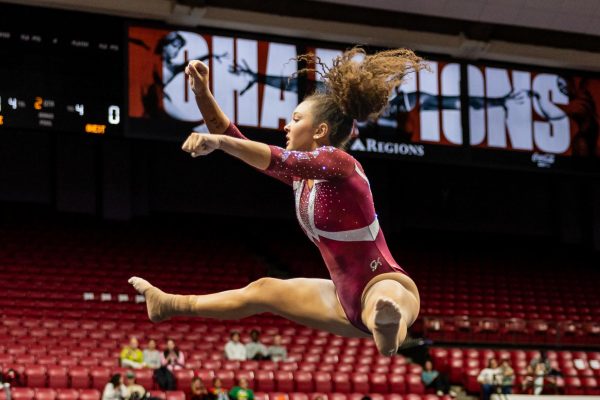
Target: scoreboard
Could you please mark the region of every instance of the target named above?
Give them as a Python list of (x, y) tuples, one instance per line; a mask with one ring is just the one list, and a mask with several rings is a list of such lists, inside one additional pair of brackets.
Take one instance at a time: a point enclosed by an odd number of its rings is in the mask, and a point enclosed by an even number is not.
[[(212, 91), (224, 112), (254, 140), (283, 144), (282, 129), (295, 107), (311, 89), (323, 87), (319, 74), (294, 75), (302, 66), (296, 60), (297, 55), (311, 53), (326, 65), (352, 45), (201, 28), (181, 28), (84, 13), (0, 4), (0, 134), (3, 129), (42, 130), (89, 135), (121, 136), (136, 139), (181, 141), (192, 131), (205, 132), (207, 128), (188, 85), (184, 70), (189, 60), (202, 60), (210, 66)], [(388, 104), (378, 118), (359, 122), (359, 136), (350, 141), (348, 150), (351, 154), (373, 157), (507, 168), (537, 168), (598, 173), (600, 169), (600, 77), (590, 73), (494, 62), (461, 60), (439, 55), (424, 55), (430, 68), (411, 75), (391, 93)]]
[(0, 5), (0, 109), (0, 127), (77, 132), (96, 135), (122, 133), (124, 55), (122, 41), (122, 21), (113, 18), (54, 10), (5, 5)]

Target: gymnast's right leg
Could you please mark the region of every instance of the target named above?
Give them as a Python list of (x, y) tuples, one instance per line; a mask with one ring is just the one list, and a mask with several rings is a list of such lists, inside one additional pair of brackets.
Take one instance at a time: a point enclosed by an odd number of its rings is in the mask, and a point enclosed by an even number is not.
[(180, 295), (168, 294), (153, 286), (146, 280), (133, 276), (129, 281), (139, 293), (145, 295), (149, 317), (154, 323), (176, 316), (193, 316), (220, 319), (239, 319), (263, 312), (270, 312), (306, 326), (327, 331), (339, 335), (350, 337), (370, 337), (350, 324), (340, 304), (332, 281), (324, 279), (297, 278), (284, 280), (271, 278), (262, 278), (242, 288), (204, 295)]

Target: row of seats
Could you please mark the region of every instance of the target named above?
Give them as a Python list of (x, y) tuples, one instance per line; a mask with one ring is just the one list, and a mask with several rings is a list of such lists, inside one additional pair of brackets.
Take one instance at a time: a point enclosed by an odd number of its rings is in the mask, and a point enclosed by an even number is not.
[[(239, 378), (243, 377), (249, 380), (249, 385), (259, 391), (304, 392), (332, 392), (349, 393), (353, 392), (394, 393), (410, 393), (423, 394), (424, 390), (420, 374), (376, 373), (353, 372), (354, 368), (348, 368), (347, 372), (333, 371), (317, 371), (311, 372), (307, 371), (255, 370), (217, 370), (201, 369), (197, 370), (185, 369), (175, 371), (175, 376), (179, 390), (183, 390), (189, 387), (194, 376), (200, 376), (204, 381), (209, 382), (215, 377), (219, 377), (225, 387), (232, 387)], [(125, 369), (100, 367), (96, 368), (31, 365), (27, 366), (11, 366), (5, 365), (4, 369), (13, 368), (24, 378), (23, 385), (27, 387), (40, 387), (85, 389), (89, 388), (102, 389), (113, 373), (117, 372), (124, 373)], [(135, 372), (138, 383), (147, 388), (154, 388), (153, 371), (149, 369), (142, 369)]]
[[(486, 366), (489, 359), (494, 357), (498, 360), (508, 359), (516, 374), (515, 391), (519, 392), (528, 374), (527, 368), (533, 358), (539, 355), (539, 351), (481, 349), (465, 348), (445, 348), (433, 347), (430, 351), (434, 367), (441, 372), (447, 374), (451, 383), (464, 386), (470, 393), (479, 393), (480, 386), (476, 379), (480, 371)], [(600, 379), (600, 352), (568, 351), (550, 351), (545, 352), (552, 368), (560, 372), (557, 382), (558, 389), (565, 392), (572, 393), (578, 388), (585, 394), (589, 394), (595, 391), (598, 387), (597, 383)]]
[[(101, 400), (101, 391), (94, 389), (71, 389), (61, 388), (57, 389), (47, 388), (11, 388), (11, 398), (14, 400)], [(186, 400), (185, 393), (181, 391), (152, 391), (149, 395), (165, 400)], [(6, 400), (6, 395), (4, 391), (0, 391), (0, 400)]]
[[(14, 388), (12, 391), (12, 398), (16, 400), (100, 400), (101, 396), (101, 392), (94, 389), (81, 389), (83, 390), (69, 389), (31, 388)], [(254, 395), (255, 400), (361, 400), (365, 395), (365, 393), (320, 393), (316, 392), (308, 393), (292, 392), (288, 393), (278, 392), (255, 392)], [(373, 393), (368, 395), (374, 400), (449, 400), (448, 396), (439, 397), (435, 395), (427, 394), (423, 395), (415, 394), (384, 394)], [(185, 400), (185, 393), (181, 391), (169, 391), (151, 390), (149, 392), (150, 396), (164, 400)], [(0, 390), (0, 400), (5, 400), (5, 394)]]
[(462, 315), (453, 318), (449, 317), (423, 317), (420, 323), (423, 327), (423, 334), (432, 340), (448, 342), (493, 342), (500, 343), (508, 341), (512, 343), (530, 343), (582, 345), (586, 346), (600, 343), (600, 316), (587, 322), (578, 322), (567, 320), (550, 322), (540, 319), (526, 321), (520, 318), (499, 319), (486, 317), (482, 318), (475, 318)]

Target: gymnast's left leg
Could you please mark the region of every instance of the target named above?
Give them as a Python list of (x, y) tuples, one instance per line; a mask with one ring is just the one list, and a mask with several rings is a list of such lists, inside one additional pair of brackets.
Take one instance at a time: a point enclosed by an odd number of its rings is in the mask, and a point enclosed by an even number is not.
[(395, 273), (380, 275), (375, 283), (368, 285), (362, 299), (362, 318), (363, 322), (372, 334), (380, 354), (390, 356), (396, 354), (399, 347), (405, 340), (407, 333), (407, 328), (413, 323), (417, 316), (420, 308), (419, 297), (416, 286), (408, 277)]
[(327, 331), (338, 335), (350, 337), (369, 337), (369, 335), (354, 327), (348, 320), (337, 297), (335, 286), (331, 280), (324, 279), (302, 278), (287, 279), (261, 278), (242, 288), (204, 295), (178, 295), (166, 293), (155, 287), (145, 280), (137, 277), (132, 277), (129, 281), (139, 293), (145, 296), (149, 318), (155, 323), (175, 316), (193, 316), (220, 319), (239, 319), (263, 312), (270, 312), (306, 326)]

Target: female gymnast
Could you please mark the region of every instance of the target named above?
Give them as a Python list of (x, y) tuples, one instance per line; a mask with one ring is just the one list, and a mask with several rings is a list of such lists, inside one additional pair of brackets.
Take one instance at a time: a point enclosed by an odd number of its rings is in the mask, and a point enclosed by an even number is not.
[[(132, 277), (129, 281), (139, 293), (145, 295), (149, 319), (156, 322), (175, 316), (193, 316), (222, 319), (239, 319), (263, 312), (270, 312), (304, 325), (348, 337), (373, 337), (379, 352), (387, 356), (394, 355), (406, 337), (407, 329), (417, 318), (420, 305), (418, 290), (414, 282), (393, 259), (379, 225), (368, 180), (360, 163), (343, 150), (357, 121), (377, 116), (385, 106), (392, 90), (401, 83), (406, 74), (425, 67), (424, 62), (411, 51), (404, 49), (390, 50), (368, 55), (361, 48), (353, 48), (335, 59), (332, 68), (323, 67), (324, 91), (309, 96), (297, 106), (285, 128), (287, 142), (286, 149), (248, 140), (220, 109), (209, 89), (209, 67), (200, 61), (192, 61), (185, 70), (210, 134), (191, 133), (181, 148), (195, 157), (207, 155), (216, 150), (220, 150), (293, 187), (297, 217), (302, 229), (320, 251), (332, 279), (287, 279), (261, 278), (243, 288), (205, 295), (183, 295), (167, 294), (140, 277)], [(309, 55), (298, 57), (308, 61)]]

